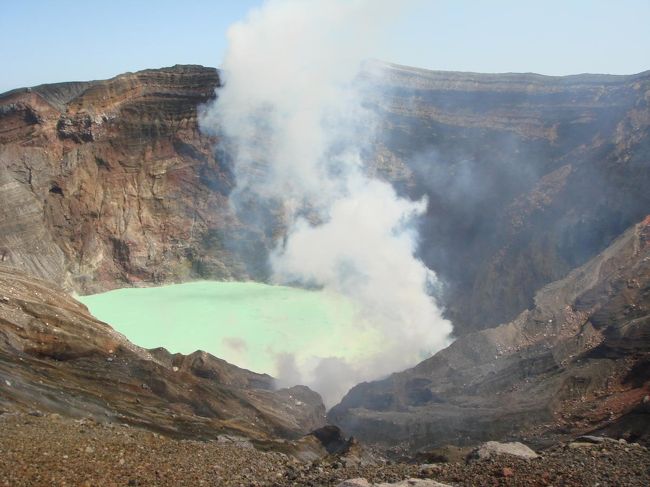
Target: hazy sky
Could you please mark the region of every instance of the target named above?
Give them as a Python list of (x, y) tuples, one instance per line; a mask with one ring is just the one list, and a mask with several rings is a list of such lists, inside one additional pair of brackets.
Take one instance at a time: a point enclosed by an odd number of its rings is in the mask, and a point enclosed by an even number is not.
[[(547, 0), (543, 1), (501, 0), (421, 0), (413, 2), (386, 32), (384, 44), (377, 46), (376, 58), (433, 69), (485, 72), (534, 72), (555, 75), (589, 72), (628, 74), (650, 69), (650, 0)], [(51, 82), (108, 78), (126, 71), (189, 63), (218, 66), (224, 51), (228, 26), (246, 15), (248, 9), (262, 2), (257, 0), (0, 0), (0, 92), (19, 87)]]

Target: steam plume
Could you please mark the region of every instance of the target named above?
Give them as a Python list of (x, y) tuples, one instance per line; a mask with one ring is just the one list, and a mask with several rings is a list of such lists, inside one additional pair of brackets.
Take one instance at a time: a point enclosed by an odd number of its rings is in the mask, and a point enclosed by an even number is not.
[(269, 259), (275, 283), (300, 283), (319, 286), (348, 296), (356, 303), (360, 312), (359, 326), (370, 326), (382, 336), (383, 347), (360, 359), (347, 362), (335, 357), (319, 357), (308, 366), (284, 355), (278, 358), (279, 379), (285, 383), (299, 381), (319, 391), (330, 406), (354, 384), (410, 366), (447, 344), (451, 327), (426, 291), (436, 282), (435, 274), (414, 257), (418, 240), (411, 222), (426, 210), (426, 200), (412, 201), (399, 197), (388, 183), (370, 178), (364, 170), (362, 155), (375, 136), (373, 115), (362, 107), (366, 86), (359, 75), (364, 60), (373, 55), (372, 48), (380, 38), (381, 29), (396, 13), (398, 2), (367, 0), (270, 1), (250, 13), (247, 20), (230, 27), (228, 48), (223, 64), (224, 87), (218, 91), (218, 100), (202, 114), (203, 127), (218, 131), (234, 147), (236, 186), (230, 201), (240, 215), (252, 207), (263, 205), (280, 207), (287, 236), (279, 240)]

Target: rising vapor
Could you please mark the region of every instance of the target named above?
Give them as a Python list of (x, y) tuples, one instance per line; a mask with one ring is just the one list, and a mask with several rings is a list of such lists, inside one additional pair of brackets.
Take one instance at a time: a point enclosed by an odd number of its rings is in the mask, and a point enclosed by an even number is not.
[(451, 328), (427, 291), (436, 281), (435, 274), (414, 257), (418, 240), (412, 222), (426, 210), (426, 201), (412, 201), (399, 197), (389, 184), (366, 175), (362, 155), (376, 135), (373, 113), (363, 108), (364, 95), (369, 89), (359, 75), (365, 60), (372, 57), (383, 28), (398, 12), (398, 2), (362, 0), (270, 1), (229, 30), (229, 45), (222, 67), (224, 86), (218, 90), (218, 99), (202, 113), (202, 127), (220, 134), (235, 153), (234, 171), (237, 185), (230, 198), (235, 212), (241, 216), (255, 206), (278, 207), (286, 234), (278, 239), (270, 257), (273, 282), (312, 285), (343, 294), (355, 302), (360, 313), (359, 326), (372, 327), (382, 338), (383, 347), (353, 362), (334, 357), (317, 357), (304, 364), (284, 355), (278, 357), (278, 379), (285, 384), (301, 382), (319, 391), (330, 406), (353, 385), (412, 365), (447, 344)]

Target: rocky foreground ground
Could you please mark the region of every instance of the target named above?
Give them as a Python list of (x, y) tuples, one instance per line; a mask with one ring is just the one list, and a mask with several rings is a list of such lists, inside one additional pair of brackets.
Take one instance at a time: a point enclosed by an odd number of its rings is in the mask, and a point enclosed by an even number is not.
[(344, 485), (370, 485), (385, 482), (405, 482), (398, 485), (436, 485), (414, 479), (431, 479), (447, 485), (480, 486), (520, 485), (525, 486), (650, 486), (650, 451), (646, 446), (610, 439), (594, 443), (579, 441), (558, 444), (529, 459), (505, 455), (493, 455), (487, 458), (434, 464), (383, 461), (365, 462), (343, 457), (329, 457), (314, 461), (301, 461), (290, 455), (276, 451), (262, 451), (245, 442), (179, 440), (124, 425), (102, 424), (87, 419), (75, 420), (35, 412), (31, 414), (0, 414), (0, 485), (5, 486), (247, 486), (335, 486), (352, 479), (367, 479), (348, 482)]

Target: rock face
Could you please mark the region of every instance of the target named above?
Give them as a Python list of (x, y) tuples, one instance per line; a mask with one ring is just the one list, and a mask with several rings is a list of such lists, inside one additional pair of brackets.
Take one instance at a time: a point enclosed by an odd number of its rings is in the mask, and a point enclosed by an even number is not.
[(72, 417), (90, 417), (98, 421), (126, 423), (180, 437), (215, 438), (220, 434), (231, 433), (261, 439), (273, 437), (298, 437), (324, 424), (325, 409), (319, 395), (301, 385), (290, 389), (274, 390), (272, 377), (241, 369), (204, 352), (197, 352), (188, 356), (170, 354), (163, 349), (147, 350), (136, 347), (109, 326), (93, 318), (85, 307), (52, 284), (0, 265), (0, 411), (53, 412)]
[(521, 311), (532, 307), (535, 293), (544, 285), (561, 278), (603, 250), (628, 227), (644, 218), (650, 206), (650, 71), (631, 76), (584, 75), (552, 78), (533, 74), (506, 74), (494, 75), (428, 71), (399, 66), (383, 66), (376, 85), (379, 96), (374, 103), (384, 122), (380, 139), (384, 143), (373, 157), (377, 173), (401, 186), (402, 192), (415, 197), (426, 195), (429, 201), (428, 213), (422, 225), (422, 259), (440, 275), (445, 286), (441, 299), (458, 335), (513, 320)]
[(216, 162), (213, 148), (216, 141), (198, 131), (197, 108), (212, 98), (219, 79), (216, 70), (195, 66), (176, 67), (125, 74), (107, 81), (50, 85), (10, 92), (0, 97), (0, 245), (4, 264), (22, 268), (31, 274), (52, 279), (80, 292), (92, 292), (144, 282), (151, 284), (211, 276), (224, 279), (247, 276), (246, 270), (222, 244), (222, 235), (241, 231), (227, 213), (227, 194), (232, 183), (225, 161)]
[(389, 444), (405, 442), (412, 448), (436, 447), (446, 444), (467, 444), (510, 437), (540, 437), (601, 430), (643, 441), (650, 439), (650, 408), (645, 407), (650, 389), (650, 222), (650, 217), (629, 229), (603, 252), (559, 281), (549, 284), (535, 295), (535, 307), (522, 313), (513, 321), (495, 328), (463, 336), (450, 346), (411, 369), (395, 374), (384, 380), (356, 385), (328, 415), (328, 419), (346, 432), (364, 440)]
[[(421, 256), (442, 278), (441, 300), (459, 335), (506, 322), (532, 306), (535, 293), (542, 286), (559, 279), (606, 248), (626, 228), (643, 217), (650, 206), (650, 170), (650, 72), (629, 76), (584, 75), (558, 78), (527, 74), (489, 75), (427, 71), (382, 64), (368, 70), (377, 95), (369, 100), (381, 119), (378, 147), (367, 156), (370, 170), (396, 184), (401, 192), (412, 197), (428, 196), (430, 205), (422, 228)], [(199, 132), (196, 108), (212, 98), (220, 80), (216, 70), (197, 66), (177, 66), (120, 75), (112, 80), (51, 85), (13, 91), (0, 96), (0, 260), (85, 294), (128, 285), (145, 285), (202, 278), (265, 278), (265, 257), (273, 237), (237, 219), (228, 211), (227, 198), (234, 183), (230, 172), (231, 154), (215, 139)]]

